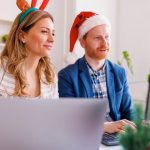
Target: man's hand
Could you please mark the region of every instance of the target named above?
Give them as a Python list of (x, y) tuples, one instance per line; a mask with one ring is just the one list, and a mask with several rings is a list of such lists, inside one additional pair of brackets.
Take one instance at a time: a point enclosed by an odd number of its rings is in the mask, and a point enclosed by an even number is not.
[(105, 122), (104, 125), (104, 132), (111, 133), (126, 132), (124, 130), (124, 126), (128, 126), (132, 128), (134, 131), (136, 129), (136, 125), (132, 122), (126, 119), (121, 120), (112, 122)]

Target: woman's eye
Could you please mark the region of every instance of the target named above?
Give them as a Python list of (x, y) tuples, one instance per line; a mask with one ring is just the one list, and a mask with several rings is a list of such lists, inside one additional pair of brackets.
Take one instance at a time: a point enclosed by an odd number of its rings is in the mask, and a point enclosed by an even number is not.
[(55, 33), (52, 33), (52, 36), (55, 36)]
[(44, 30), (40, 31), (43, 33), (48, 33), (48, 31)]

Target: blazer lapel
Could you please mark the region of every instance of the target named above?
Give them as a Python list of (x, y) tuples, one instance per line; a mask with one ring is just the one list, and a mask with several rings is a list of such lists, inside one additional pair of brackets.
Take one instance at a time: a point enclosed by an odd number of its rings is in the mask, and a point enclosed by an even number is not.
[(82, 60), (79, 61), (79, 68), (80, 72), (79, 75), (81, 79), (81, 80), (83, 83), (85, 89), (88, 97), (93, 97), (93, 92), (91, 80), (87, 66), (85, 62), (85, 58), (84, 57), (80, 59)]
[(106, 79), (107, 89), (108, 97), (110, 105), (108, 106), (110, 106), (110, 110), (112, 110), (112, 112), (116, 112), (116, 108), (115, 105), (116, 107), (115, 96), (115, 89), (114, 80), (114, 76), (112, 72), (111, 67), (106, 59)]

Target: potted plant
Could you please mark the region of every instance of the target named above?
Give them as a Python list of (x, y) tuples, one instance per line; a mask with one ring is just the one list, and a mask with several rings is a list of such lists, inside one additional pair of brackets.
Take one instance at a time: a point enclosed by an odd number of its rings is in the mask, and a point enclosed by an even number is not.
[(3, 36), (2, 34), (1, 41), (4, 43), (6, 43), (8, 36), (8, 34), (4, 34)]
[[(126, 127), (125, 129), (125, 133), (121, 134), (120, 135), (120, 142), (122, 146), (123, 146), (125, 150), (150, 150), (150, 122), (148, 123), (147, 123), (144, 121), (143, 121), (145, 118), (143, 108), (142, 109), (141, 105), (135, 105), (134, 124), (135, 122), (136, 126), (136, 130), (131, 129), (130, 127)], [(148, 109), (148, 104), (150, 100), (150, 73), (148, 76), (148, 87), (147, 100), (147, 104), (146, 109)]]
[(132, 62), (128, 51), (124, 50), (126, 51), (122, 51), (122, 55), (121, 59), (116, 62), (120, 65), (123, 65), (124, 61), (125, 61), (129, 70), (132, 75), (133, 73), (133, 71)]

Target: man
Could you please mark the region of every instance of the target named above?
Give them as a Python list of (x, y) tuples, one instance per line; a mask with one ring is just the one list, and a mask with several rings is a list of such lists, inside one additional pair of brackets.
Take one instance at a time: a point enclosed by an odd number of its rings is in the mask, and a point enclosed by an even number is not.
[(108, 20), (105, 16), (96, 14), (92, 12), (81, 12), (75, 19), (72, 27), (70, 33), (70, 52), (72, 52), (77, 38), (79, 39), (80, 44), (85, 50), (85, 56), (79, 59), (73, 64), (68, 66), (59, 72), (58, 76), (59, 80), (58, 83), (59, 89), (59, 93), (60, 97), (74, 97), (97, 98), (104, 98), (108, 99), (109, 103), (108, 114), (107, 112), (106, 120), (107, 120), (104, 124), (104, 131), (109, 133), (122, 132), (124, 131), (124, 125), (128, 125), (134, 128), (134, 124), (130, 121), (131, 117), (131, 98), (128, 87), (125, 71), (122, 67), (115, 64), (106, 59), (110, 49), (110, 34), (111, 26)]

